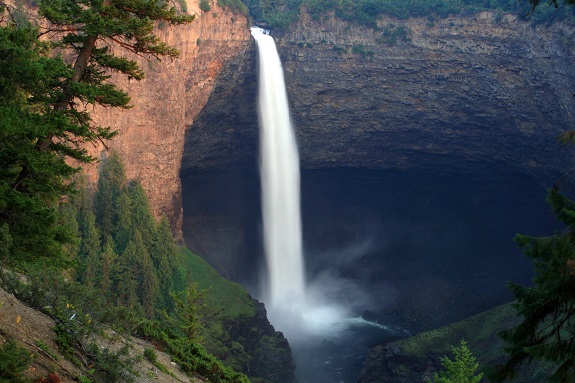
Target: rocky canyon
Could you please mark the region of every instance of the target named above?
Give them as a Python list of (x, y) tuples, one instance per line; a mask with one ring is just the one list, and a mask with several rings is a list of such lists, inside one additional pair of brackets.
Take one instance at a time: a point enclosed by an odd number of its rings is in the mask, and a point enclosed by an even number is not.
[[(530, 283), (531, 267), (512, 240), (516, 233), (548, 233), (554, 228), (545, 200), (545, 189), (555, 184), (570, 185), (573, 162), (572, 148), (558, 143), (558, 135), (574, 127), (575, 51), (570, 39), (574, 29), (566, 24), (536, 25), (515, 15), (487, 11), (444, 18), (378, 19), (378, 28), (365, 28), (329, 16), (318, 20), (304, 14), (298, 23), (285, 32), (272, 31), (283, 63), (290, 106), (300, 150), (302, 173), (302, 207), (307, 274), (311, 281), (329, 275), (347, 289), (338, 299), (353, 303), (356, 314), (416, 332), (454, 322), (513, 299), (505, 282)], [(207, 103), (186, 133), (181, 172), (184, 194), (184, 238), (187, 244), (229, 278), (242, 282), (257, 296), (263, 264), (259, 204), (256, 51), (253, 45), (224, 66)], [(332, 375), (322, 370), (325, 381), (354, 381), (351, 376)], [(353, 290), (365, 293), (361, 298), (348, 293)]]
[[(360, 27), (331, 17), (318, 22), (305, 15), (295, 27), (277, 36), (304, 168), (344, 167), (405, 169), (423, 166), (456, 166), (463, 163), (470, 172), (487, 163), (505, 163), (530, 174), (542, 176), (550, 170), (561, 171), (570, 155), (552, 142), (567, 127), (573, 126), (575, 105), (572, 99), (575, 70), (572, 64), (575, 53), (569, 39), (573, 29), (564, 25), (535, 26), (515, 15), (484, 12), (431, 21), (425, 18), (401, 20), (380, 18), (377, 29)], [(254, 163), (257, 156), (257, 129), (255, 105), (255, 51), (252, 45), (243, 56), (236, 56), (224, 70), (208, 103), (188, 133), (182, 167), (183, 175), (198, 169), (213, 169)]]
[[(335, 264), (338, 275), (359, 282), (372, 298), (363, 307), (366, 315), (417, 331), (452, 322), (509, 300), (505, 280), (529, 281), (530, 265), (518, 256), (511, 237), (517, 232), (538, 232), (551, 227), (544, 202), (545, 188), (572, 182), (573, 150), (556, 142), (559, 135), (575, 126), (575, 46), (570, 41), (575, 29), (567, 24), (536, 25), (515, 15), (487, 11), (441, 18), (378, 19), (377, 28), (363, 27), (331, 17), (315, 19), (305, 13), (288, 31), (273, 31), (284, 68), (288, 95), (301, 155), (304, 227), (309, 275), (321, 269), (320, 264)], [(180, 59), (142, 62), (148, 77), (141, 83), (117, 80), (131, 94), (133, 107), (130, 111), (95, 110), (98, 122), (121, 131), (111, 146), (122, 154), (128, 177), (141, 180), (156, 214), (167, 213), (175, 233), (182, 233), (187, 245), (229, 278), (245, 283), (254, 292), (262, 269), (259, 204), (256, 52), (246, 18), (213, 5), (210, 12), (201, 12), (197, 4), (187, 4), (199, 16), (188, 26), (160, 29), (158, 34), (181, 51)], [(325, 255), (336, 247), (341, 254)]]

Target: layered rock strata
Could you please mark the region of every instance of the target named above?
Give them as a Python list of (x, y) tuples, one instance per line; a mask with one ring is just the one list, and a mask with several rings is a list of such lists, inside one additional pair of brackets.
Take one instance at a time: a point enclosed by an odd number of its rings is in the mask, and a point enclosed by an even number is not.
[[(303, 166), (307, 168), (340, 167), (398, 169), (425, 167), (443, 168), (464, 167), (473, 173), (493, 164), (545, 178), (549, 172), (562, 172), (572, 164), (571, 153), (555, 143), (557, 135), (574, 125), (575, 105), (572, 96), (575, 91), (575, 49), (570, 37), (574, 30), (566, 25), (536, 26), (513, 15), (483, 12), (478, 14), (437, 20), (419, 19), (400, 20), (385, 18), (379, 20), (377, 29), (364, 28), (333, 18), (317, 21), (305, 16), (287, 33), (276, 36), (284, 67), (292, 115), (296, 126)], [(253, 47), (243, 56), (229, 62), (229, 70), (223, 71), (213, 94), (187, 136), (182, 171), (183, 175), (203, 169), (250, 166), (257, 161), (257, 132), (255, 51)]]

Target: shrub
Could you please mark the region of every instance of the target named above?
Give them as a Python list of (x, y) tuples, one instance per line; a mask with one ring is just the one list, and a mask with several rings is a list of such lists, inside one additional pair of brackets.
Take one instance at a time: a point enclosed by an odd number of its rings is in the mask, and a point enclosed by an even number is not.
[(211, 6), (209, 2), (209, 0), (200, 0), (199, 6), (201, 10), (205, 12), (209, 12), (211, 10)]
[(454, 359), (452, 360), (446, 357), (441, 357), (442, 366), (444, 370), (439, 373), (434, 375), (433, 379), (426, 381), (429, 383), (457, 383), (461, 382), (472, 383), (479, 383), (483, 377), (483, 373), (475, 375), (475, 372), (479, 366), (475, 358), (471, 353), (467, 346), (468, 345), (463, 339), (459, 347), (451, 347), (454, 354)]
[(25, 381), (22, 375), (22, 372), (27, 369), (32, 360), (31, 354), (25, 349), (21, 347), (12, 339), (9, 339), (5, 344), (0, 347), (0, 383), (24, 383)]

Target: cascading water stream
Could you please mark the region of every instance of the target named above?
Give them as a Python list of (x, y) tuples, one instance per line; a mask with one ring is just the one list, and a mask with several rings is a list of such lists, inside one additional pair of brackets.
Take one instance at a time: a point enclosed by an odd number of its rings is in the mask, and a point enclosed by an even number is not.
[(305, 286), (300, 203), (300, 182), (299, 157), (295, 135), (291, 124), (282, 66), (273, 38), (262, 29), (254, 27), (252, 33), (258, 47), (259, 67), (259, 83), (258, 108), (260, 131), (260, 173), (262, 189), (262, 206), (264, 243), (267, 265), (267, 291), (263, 294), (271, 321), (292, 340), (310, 335), (322, 335), (338, 333), (345, 326), (343, 322), (348, 316), (342, 306), (328, 302), (325, 286)]
[(301, 297), (305, 291), (301, 228), (299, 156), (294, 132), (291, 123), (282, 67), (273, 38), (258, 28), (252, 28), (252, 34), (257, 43), (259, 55), (259, 99), (258, 107), (260, 126), (260, 167), (262, 191), (262, 204), (264, 243), (268, 270), (268, 300), (271, 307), (280, 304), (290, 297)]
[[(262, 29), (254, 27), (251, 31), (258, 47), (259, 69), (258, 111), (260, 130), (260, 168), (263, 229), (267, 268), (267, 285), (264, 300), (268, 308), (268, 316), (272, 324), (288, 338), (300, 370), (299, 381), (313, 382), (342, 381), (342, 370), (337, 367), (338, 361), (332, 368), (328, 365), (340, 349), (347, 351), (342, 360), (357, 359), (356, 354), (363, 352), (363, 343), (358, 347), (351, 344), (362, 338), (361, 333), (354, 332), (356, 328), (374, 328), (379, 331), (387, 330), (383, 327), (351, 316), (347, 309), (333, 297), (351, 296), (350, 292), (357, 289), (341, 280), (324, 274), (305, 284), (300, 203), (300, 180), (299, 157), (295, 134), (291, 124), (282, 66), (273, 38)], [(345, 348), (335, 342), (337, 351), (326, 347), (325, 339), (336, 340), (339, 336)], [(352, 299), (358, 304), (361, 299)]]

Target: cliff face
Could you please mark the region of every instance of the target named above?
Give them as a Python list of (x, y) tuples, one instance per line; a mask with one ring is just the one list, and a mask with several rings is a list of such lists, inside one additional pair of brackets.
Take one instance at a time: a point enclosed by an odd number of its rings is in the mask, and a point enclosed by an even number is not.
[[(466, 17), (462, 16), (439, 20), (417, 19), (401, 20), (381, 19), (377, 30), (361, 28), (333, 18), (317, 22), (306, 16), (288, 33), (276, 37), (284, 67), (291, 109), (298, 136), (303, 166), (307, 168), (342, 167), (371, 168), (464, 167), (473, 173), (486, 165), (500, 164), (539, 177), (550, 171), (564, 171), (566, 162), (572, 163), (569, 152), (555, 143), (556, 135), (574, 126), (575, 106), (572, 97), (575, 81), (575, 49), (569, 37), (573, 30), (563, 25), (535, 26), (514, 16), (484, 12)], [(257, 157), (257, 115), (255, 106), (256, 80), (254, 57), (256, 53), (253, 47), (244, 56), (231, 62), (234, 71), (224, 72), (212, 97), (187, 136), (182, 170), (183, 174), (197, 170), (254, 164)]]
[[(148, 60), (136, 58), (147, 74), (143, 81), (131, 81), (115, 75), (112, 80), (130, 94), (133, 107), (127, 111), (101, 108), (97, 108), (93, 114), (97, 123), (119, 130), (118, 136), (109, 143), (110, 147), (118, 151), (125, 164), (127, 178), (140, 180), (148, 195), (154, 213), (158, 216), (163, 213), (167, 215), (176, 233), (180, 231), (182, 221), (181, 192), (179, 173), (186, 127), (191, 125), (211, 93), (216, 79), (223, 65), (232, 58), (246, 51), (249, 39), (248, 21), (245, 16), (235, 14), (214, 4), (210, 12), (199, 11), (199, 0), (188, 0), (189, 13), (197, 15), (191, 24), (175, 27), (159, 27), (158, 34), (162, 40), (181, 51), (178, 59)], [(97, 178), (97, 166), (86, 169), (92, 182)], [(101, 148), (91, 148), (95, 156), (102, 157)]]

